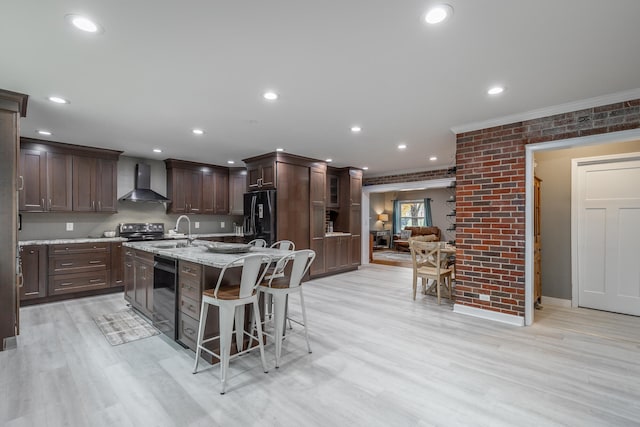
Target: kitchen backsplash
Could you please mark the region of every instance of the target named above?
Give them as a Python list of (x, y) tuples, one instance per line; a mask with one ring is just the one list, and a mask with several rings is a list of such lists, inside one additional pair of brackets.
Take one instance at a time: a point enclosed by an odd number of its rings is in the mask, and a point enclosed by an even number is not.
[[(179, 215), (167, 215), (163, 204), (147, 203), (119, 202), (117, 214), (46, 213), (22, 213), (22, 229), (19, 233), (19, 240), (30, 240), (70, 238), (101, 237), (104, 231), (114, 231), (119, 223), (126, 222), (164, 222), (166, 230), (173, 228)], [(234, 223), (242, 226), (243, 216), (207, 215), (190, 215), (192, 227), (192, 233), (234, 232)], [(180, 227), (181, 232), (186, 232), (187, 228), (186, 222), (181, 222)], [(73, 223), (73, 231), (66, 231), (66, 223)], [(194, 222), (199, 222), (200, 227), (196, 230)], [(224, 221), (224, 227), (220, 224)]]

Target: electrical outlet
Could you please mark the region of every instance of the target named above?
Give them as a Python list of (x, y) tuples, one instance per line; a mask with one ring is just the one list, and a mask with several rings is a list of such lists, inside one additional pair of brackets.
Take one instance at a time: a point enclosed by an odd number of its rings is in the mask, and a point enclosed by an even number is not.
[(483, 301), (490, 301), (490, 295), (486, 294), (479, 294), (479, 299)]
[(66, 231), (73, 231), (74, 229), (74, 223), (71, 222), (67, 222), (66, 225)]
[(194, 222), (194, 225), (195, 229), (199, 229), (200, 227), (200, 222), (196, 222), (198, 221)]
[(225, 227), (225, 222), (223, 221), (221, 222), (220, 223), (220, 227), (223, 228)]

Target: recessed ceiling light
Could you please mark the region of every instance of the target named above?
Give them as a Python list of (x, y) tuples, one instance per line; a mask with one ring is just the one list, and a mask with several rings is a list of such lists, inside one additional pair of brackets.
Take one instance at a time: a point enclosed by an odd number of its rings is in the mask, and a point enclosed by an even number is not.
[(446, 4), (441, 4), (433, 7), (427, 12), (424, 19), (429, 24), (437, 24), (442, 22), (450, 18), (453, 13), (453, 9), (450, 5)]
[(198, 135), (203, 135), (204, 133), (205, 132), (201, 129), (199, 129), (195, 128), (197, 129), (192, 129), (192, 133)]
[(500, 94), (504, 91), (504, 87), (500, 86), (495, 86), (488, 89), (487, 93), (490, 95), (496, 95)]
[(84, 16), (72, 14), (68, 14), (65, 18), (76, 28), (89, 33), (100, 33), (104, 30), (99, 25), (90, 19)]
[(276, 151), (279, 152), (283, 152), (285, 151), (284, 148), (276, 148)]
[(233, 164), (236, 162), (233, 160), (228, 160), (227, 163), (229, 164)]
[(332, 159), (331, 158), (327, 158), (326, 161), (328, 163), (332, 162)]
[(398, 149), (403, 150), (407, 148), (407, 145), (403, 143), (401, 145), (400, 143), (397, 147)]
[(154, 151), (152, 152), (158, 153), (162, 153), (162, 150), (157, 148), (152, 150)]
[(362, 168), (363, 170), (367, 170), (370, 168), (367, 166), (363, 166)]
[(47, 136), (51, 136), (53, 134), (49, 131), (45, 130), (38, 130), (37, 133), (41, 135)]
[(437, 159), (437, 157), (436, 156), (433, 156), (429, 157), (429, 160), (432, 161), (436, 161)]
[(351, 132), (356, 133), (362, 132), (360, 131), (362, 130), (360, 126), (352, 126), (351, 128)]
[(60, 104), (67, 104), (71, 103), (66, 99), (58, 96), (50, 96), (48, 99), (49, 101)]
[(278, 99), (278, 94), (272, 91), (268, 91), (264, 93), (263, 96), (266, 100), (273, 101)]

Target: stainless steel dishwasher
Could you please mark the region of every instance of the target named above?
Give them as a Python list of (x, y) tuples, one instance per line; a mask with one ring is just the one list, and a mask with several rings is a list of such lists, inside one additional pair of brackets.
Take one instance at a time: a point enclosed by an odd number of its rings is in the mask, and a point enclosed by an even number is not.
[(153, 297), (153, 325), (163, 333), (175, 341), (177, 338), (176, 323), (177, 315), (177, 263), (175, 259), (156, 255), (154, 258), (154, 274)]

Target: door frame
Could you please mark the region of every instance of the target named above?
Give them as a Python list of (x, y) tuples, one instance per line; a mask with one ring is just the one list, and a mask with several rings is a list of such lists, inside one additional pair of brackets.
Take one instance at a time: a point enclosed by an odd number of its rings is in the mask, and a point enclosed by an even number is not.
[(579, 203), (578, 192), (579, 194), (578, 180), (579, 168), (582, 166), (597, 164), (615, 163), (633, 160), (640, 160), (640, 152), (624, 153), (572, 159), (572, 165), (571, 176), (572, 180), (571, 191), (571, 247), (572, 279), (572, 290), (571, 307), (578, 308), (579, 299), (578, 266), (578, 211)]
[[(531, 325), (534, 320), (533, 284), (534, 280), (534, 242), (533, 217), (534, 213), (533, 196), (534, 157), (535, 152), (611, 143), (628, 142), (640, 139), (640, 129), (628, 130), (562, 140), (525, 145), (525, 326)], [(574, 287), (578, 285), (573, 280), (576, 275), (572, 269), (572, 300), (576, 297)], [(574, 261), (573, 242), (574, 230), (572, 222), (572, 265)], [(573, 215), (573, 202), (572, 204), (572, 217)]]

